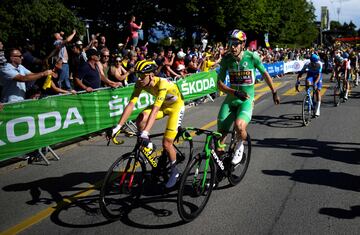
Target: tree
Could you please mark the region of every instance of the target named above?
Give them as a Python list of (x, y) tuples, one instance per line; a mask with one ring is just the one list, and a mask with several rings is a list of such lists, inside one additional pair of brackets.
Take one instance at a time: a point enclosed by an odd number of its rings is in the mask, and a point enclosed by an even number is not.
[(73, 12), (65, 7), (61, 2), (54, 0), (3, 0), (0, 9), (0, 39), (4, 41), (7, 48), (21, 46), (26, 38), (31, 39), (38, 47), (42, 49), (42, 54), (48, 53), (52, 46), (54, 40), (53, 33), (63, 31), (67, 35), (71, 33), (73, 29), (77, 30), (79, 34), (84, 34), (84, 24), (75, 16)]

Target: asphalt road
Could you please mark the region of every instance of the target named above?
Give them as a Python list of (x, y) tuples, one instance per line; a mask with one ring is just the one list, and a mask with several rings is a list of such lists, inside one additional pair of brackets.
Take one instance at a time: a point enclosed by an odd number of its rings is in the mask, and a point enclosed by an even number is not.
[[(265, 84), (257, 85), (257, 98), (253, 118), (248, 130), (252, 137), (252, 157), (248, 171), (242, 182), (234, 187), (227, 187), (226, 179), (213, 193), (203, 213), (193, 222), (184, 224), (177, 213), (176, 202), (176, 190), (166, 194), (160, 193), (143, 197), (142, 206), (131, 211), (121, 221), (109, 222), (99, 212), (97, 188), (104, 176), (108, 168), (117, 156), (130, 150), (134, 142), (131, 138), (122, 146), (107, 145), (103, 137), (97, 137), (57, 151), (61, 158), (61, 161), (52, 161), (49, 167), (40, 162), (18, 169), (5, 172), (0, 175), (1, 234), (115, 234), (258, 234), (360, 234), (360, 88), (354, 88), (350, 100), (334, 108), (332, 101), (332, 85), (325, 74), (324, 93), (320, 117), (312, 120), (310, 126), (304, 128), (300, 118), (303, 93), (294, 93), (294, 76), (275, 80), (281, 97), (281, 105), (273, 105), (270, 93)], [(224, 96), (214, 101), (187, 108), (182, 125), (216, 129), (216, 116)], [(153, 133), (162, 132), (165, 121), (158, 121), (153, 129)], [(159, 215), (158, 210), (167, 211)]]

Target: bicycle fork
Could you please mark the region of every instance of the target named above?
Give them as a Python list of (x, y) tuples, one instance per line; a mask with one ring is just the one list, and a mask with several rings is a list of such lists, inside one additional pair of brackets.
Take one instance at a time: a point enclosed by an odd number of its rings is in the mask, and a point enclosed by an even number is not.
[(131, 160), (129, 160), (121, 177), (119, 186), (120, 186), (121, 188), (124, 183), (129, 170), (131, 168), (132, 168), (131, 170), (129, 183), (128, 186), (128, 190), (131, 190), (133, 181), (135, 175), (134, 172), (137, 167), (139, 167), (139, 164), (135, 164), (138, 163), (134, 158), (135, 161), (133, 165), (131, 166)]

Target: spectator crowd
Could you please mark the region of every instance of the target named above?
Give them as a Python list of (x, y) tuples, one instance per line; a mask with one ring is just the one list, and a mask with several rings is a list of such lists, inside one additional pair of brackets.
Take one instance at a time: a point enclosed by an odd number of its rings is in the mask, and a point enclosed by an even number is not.
[[(205, 36), (201, 42), (203, 44), (184, 48), (169, 46), (148, 50), (148, 43), (139, 39), (139, 30), (143, 25), (142, 21), (138, 26), (133, 15), (129, 23), (129, 34), (124, 42), (118, 44), (116, 48), (109, 48), (104, 34), (99, 33), (93, 36), (87, 46), (80, 40), (75, 29), (70, 35), (65, 36), (63, 32), (54, 33), (54, 47), (47, 57), (41, 59), (34, 56), (36, 49), (33, 42), (28, 39), (17, 48), (11, 48), (4, 50), (2, 42), (0, 42), (0, 91), (2, 103), (34, 99), (56, 94), (75, 94), (79, 92), (90, 92), (102, 87), (110, 87), (114, 88), (123, 87), (136, 82), (137, 78), (134, 72), (134, 66), (138, 60), (154, 60), (158, 66), (157, 76), (164, 77), (174, 80), (182, 79), (190, 74), (211, 70), (217, 67), (222, 58), (227, 51), (227, 46), (221, 43), (209, 44)], [(264, 63), (271, 63), (279, 61), (300, 60), (309, 58), (315, 49), (276, 48), (261, 48), (255, 49)], [(325, 71), (331, 70), (332, 62), (337, 50), (329, 49), (316, 50), (325, 64)], [(249, 46), (248, 50), (256, 51)]]

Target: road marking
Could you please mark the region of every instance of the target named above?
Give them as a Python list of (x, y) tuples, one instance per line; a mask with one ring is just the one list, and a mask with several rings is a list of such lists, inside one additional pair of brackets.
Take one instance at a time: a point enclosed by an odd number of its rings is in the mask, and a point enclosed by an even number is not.
[[(89, 195), (95, 191), (95, 188), (98, 188), (102, 182), (101, 180), (94, 185), (91, 185), (89, 189), (84, 189), (84, 190), (67, 197), (65, 196), (62, 202), (54, 204), (47, 208), (24, 220), (16, 225), (1, 233), (1, 235), (17, 234), (38, 223), (48, 217), (54, 212), (72, 203), (78, 199)], [(200, 129), (208, 129), (213, 127), (217, 124), (217, 120), (213, 120), (201, 127)], [(267, 93), (263, 92), (263, 93), (255, 96), (254, 102)], [(281, 82), (274, 82), (274, 86), (277, 88), (280, 86)], [(260, 89), (266, 91), (270, 89), (266, 85), (267, 89), (262, 88)]]

